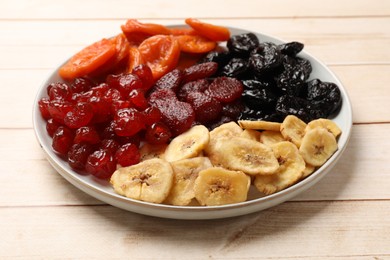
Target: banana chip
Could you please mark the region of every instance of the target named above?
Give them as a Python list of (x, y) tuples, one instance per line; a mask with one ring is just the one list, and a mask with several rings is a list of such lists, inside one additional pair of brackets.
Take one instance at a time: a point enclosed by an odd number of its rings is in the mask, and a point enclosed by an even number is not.
[(240, 126), (244, 129), (261, 130), (267, 130), (276, 131), (280, 131), (281, 123), (276, 122), (264, 121), (257, 121), (243, 120), (239, 120), (238, 122)]
[(195, 196), (198, 202), (202, 205), (212, 206), (236, 203), (246, 201), (248, 192), (250, 185), (250, 177), (239, 171), (232, 171), (217, 167), (213, 167), (199, 172), (199, 175), (195, 182)]
[(284, 120), (281, 125), (280, 131), (283, 136), (285, 140), (293, 142), (298, 148), (300, 147), (302, 139), (305, 133), (306, 123), (297, 117), (293, 115), (288, 115)]

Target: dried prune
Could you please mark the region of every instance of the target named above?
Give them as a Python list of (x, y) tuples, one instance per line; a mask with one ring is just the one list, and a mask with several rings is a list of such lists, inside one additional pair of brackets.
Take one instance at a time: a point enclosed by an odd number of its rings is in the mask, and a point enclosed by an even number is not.
[(303, 44), (299, 42), (293, 41), (294, 42), (290, 42), (282, 44), (279, 45), (279, 49), (280, 49), (282, 54), (285, 54), (291, 56), (295, 56), (304, 48), (304, 44)]
[(254, 120), (252, 121), (262, 120), (276, 122), (282, 122), (284, 117), (283, 115), (276, 113), (274, 109), (266, 110), (256, 110), (246, 107), (243, 112), (242, 112), (238, 118), (240, 120)]
[(251, 33), (246, 33), (244, 34), (236, 35), (231, 37), (228, 41), (227, 46), (230, 52), (231, 52), (237, 56), (243, 57), (247, 57), (249, 56), (251, 51), (256, 48), (259, 44), (259, 40), (255, 34)]
[(215, 62), (217, 63), (219, 68), (221, 68), (227, 64), (232, 57), (231, 53), (228, 51), (211, 51), (204, 57), (202, 59), (200, 62), (200, 63), (211, 62)]
[(277, 99), (278, 98), (271, 90), (264, 86), (259, 86), (258, 88), (254, 89), (247, 89), (243, 91), (242, 96), (243, 99), (246, 105), (248, 105), (250, 108), (260, 110), (274, 107)]
[(315, 79), (307, 83), (307, 99), (311, 101), (315, 101), (320, 104), (325, 103), (320, 107), (328, 107), (329, 116), (330, 115), (340, 109), (342, 102), (341, 94), (340, 90), (336, 84), (329, 82), (323, 82), (319, 79)]
[(296, 96), (300, 96), (301, 93), (306, 81), (309, 77), (312, 70), (311, 64), (308, 60), (299, 58), (292, 58), (288, 57), (284, 59), (283, 65), (284, 69), (276, 78), (276, 84), (278, 88), (290, 95)]
[(304, 121), (307, 122), (311, 121), (313, 119), (308, 109), (307, 108), (307, 100), (297, 97), (286, 95), (280, 97), (277, 101), (275, 108), (277, 113), (283, 116), (292, 115), (294, 115), (298, 117)]
[(256, 75), (261, 76), (274, 70), (280, 66), (283, 62), (283, 56), (280, 51), (275, 44), (266, 42), (268, 43), (262, 43), (255, 49), (251, 53), (249, 59), (249, 65), (253, 71)]
[(220, 75), (225, 76), (237, 78), (240, 78), (245, 77), (245, 76), (249, 70), (249, 65), (247, 60), (240, 58), (232, 58), (221, 70)]

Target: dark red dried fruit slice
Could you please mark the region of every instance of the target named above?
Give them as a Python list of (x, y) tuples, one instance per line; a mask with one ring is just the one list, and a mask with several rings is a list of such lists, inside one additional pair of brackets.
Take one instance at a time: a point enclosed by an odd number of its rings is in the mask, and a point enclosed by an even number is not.
[(187, 102), (189, 102), (192, 106), (195, 112), (195, 116), (197, 121), (203, 124), (213, 121), (219, 118), (221, 114), (222, 108), (222, 107), (221, 103), (217, 100), (204, 93), (200, 92), (192, 92), (188, 94), (187, 98)]
[(48, 118), (46, 125), (46, 129), (50, 137), (54, 137), (53, 136), (55, 132), (61, 125), (55, 121), (51, 118), (49, 120)]
[(238, 117), (244, 109), (245, 107), (241, 100), (239, 99), (238, 99), (234, 101), (233, 102), (224, 104), (222, 110), (222, 115), (229, 117), (233, 119), (237, 119)]
[(215, 78), (206, 91), (209, 95), (224, 103), (228, 103), (240, 98), (243, 91), (243, 87), (242, 83), (238, 80), (234, 78), (226, 77), (217, 77), (219, 78)]
[(162, 121), (169, 127), (174, 137), (184, 132), (190, 128), (192, 124), (195, 119), (195, 115), (194, 111), (192, 107), (189, 103), (183, 102), (176, 100), (172, 100), (166, 99), (168, 100), (157, 100), (152, 104), (159, 109), (162, 115)]
[(152, 103), (158, 102), (162, 100), (169, 100), (176, 101), (177, 99), (175, 92), (170, 89), (162, 89), (154, 91), (149, 95), (149, 96), (148, 100), (149, 104), (154, 104)]
[(116, 140), (112, 139), (104, 139), (100, 144), (100, 149), (103, 149), (108, 151), (113, 154), (115, 154), (117, 150), (120, 146), (120, 145)]
[(109, 152), (106, 150), (100, 149), (96, 151), (89, 155), (85, 166), (86, 171), (91, 174), (98, 178), (103, 179), (108, 179), (116, 169), (116, 160), (115, 160), (113, 155)]
[(183, 84), (179, 90), (177, 95), (179, 99), (179, 100), (184, 101), (189, 93), (196, 91), (203, 92), (208, 88), (209, 84), (208, 80), (204, 79), (199, 79), (194, 81), (193, 81)]
[(183, 76), (183, 72), (181, 70), (177, 69), (174, 70), (166, 74), (159, 79), (155, 84), (153, 88), (155, 89), (153, 90), (165, 89), (169, 89), (175, 92), (176, 93), (182, 81)]
[(213, 75), (217, 72), (218, 68), (218, 64), (215, 62), (207, 62), (203, 63), (197, 64), (185, 69), (183, 74), (183, 78), (182, 82), (184, 83), (200, 79), (203, 79), (209, 77)]

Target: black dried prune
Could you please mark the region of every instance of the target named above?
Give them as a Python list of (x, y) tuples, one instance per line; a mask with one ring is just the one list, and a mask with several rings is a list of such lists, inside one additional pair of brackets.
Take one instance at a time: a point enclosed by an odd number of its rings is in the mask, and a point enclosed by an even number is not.
[(308, 122), (312, 120), (313, 119), (307, 107), (307, 100), (297, 97), (286, 95), (280, 97), (277, 101), (275, 108), (277, 113), (284, 116), (290, 115), (294, 115), (306, 122)]
[(304, 44), (303, 44), (299, 42), (294, 41), (292, 42), (281, 44), (278, 46), (281, 51), (282, 54), (285, 54), (289, 56), (295, 56), (304, 48)]
[(244, 33), (246, 34), (235, 35), (230, 38), (227, 43), (227, 46), (230, 52), (231, 52), (235, 55), (241, 57), (248, 57), (251, 51), (256, 48), (259, 44), (259, 40), (255, 34), (251, 33)]
[[(242, 92), (242, 97), (244, 101), (250, 108), (258, 110), (270, 108), (274, 107), (278, 96), (270, 89), (268, 84), (259, 81), (251, 80), (243, 81), (244, 89), (243, 94)], [(247, 85), (251, 86), (248, 88), (246, 88)]]
[(307, 83), (307, 96), (306, 98), (310, 101), (315, 101), (318, 103), (325, 103), (321, 106), (328, 107), (329, 115), (330, 115), (339, 110), (342, 104), (341, 92), (337, 85), (333, 83), (329, 82), (323, 82), (319, 79), (315, 79)]
[(284, 59), (283, 65), (285, 70), (276, 77), (276, 84), (278, 88), (290, 95), (296, 96), (300, 96), (303, 88), (304, 90), (306, 80), (310, 77), (310, 74), (312, 70), (311, 63), (307, 60), (299, 58), (291, 58), (289, 57)]
[(221, 76), (226, 76), (230, 77), (239, 78), (245, 77), (246, 73), (247, 74), (249, 66), (247, 61), (241, 58), (232, 58), (222, 69), (220, 73)]
[(211, 51), (204, 57), (203, 57), (199, 63), (212, 62), (214, 62), (218, 63), (218, 68), (221, 68), (227, 64), (232, 57), (231, 53), (228, 51)]
[(280, 66), (283, 62), (283, 56), (280, 51), (275, 44), (271, 43), (262, 43), (255, 49), (251, 53), (249, 59), (249, 65), (255, 74), (260, 77), (267, 73), (271, 72)]
[(275, 110), (257, 110), (251, 109), (247, 107), (240, 115), (238, 118), (240, 120), (249, 120), (256, 121), (260, 120), (276, 122), (282, 122), (284, 118), (283, 116), (275, 112)]

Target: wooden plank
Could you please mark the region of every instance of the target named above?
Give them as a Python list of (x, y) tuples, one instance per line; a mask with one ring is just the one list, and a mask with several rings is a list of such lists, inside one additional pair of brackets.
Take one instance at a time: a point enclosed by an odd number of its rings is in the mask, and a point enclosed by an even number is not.
[[(0, 196), (0, 206), (28, 206), (51, 205), (74, 205), (97, 204), (101, 203), (78, 190), (62, 178), (47, 162), (31, 130), (9, 130), (1, 129), (0, 134), (0, 165), (2, 165), (2, 172), (0, 176), (0, 183), (7, 183), (1, 190), (8, 196)], [(390, 179), (386, 177), (390, 147), (390, 143), (387, 137), (390, 130), (390, 124), (377, 125), (354, 125), (350, 142), (343, 156), (333, 170), (318, 183), (307, 191), (294, 198), (295, 201), (360, 200), (378, 200), (390, 198)], [(28, 193), (25, 192), (28, 186)]]
[(0, 251), (0, 259), (22, 257), (36, 259), (45, 256), (45, 258), (79, 258), (85, 259), (98, 258), (118, 258), (131, 256), (132, 259), (181, 259), (188, 254), (195, 259), (215, 258), (219, 259), (298, 258), (364, 259), (368, 256), (384, 259), (390, 256), (388, 244), (390, 240), (390, 201), (374, 201), (370, 202), (289, 202), (261, 212), (241, 217), (209, 221), (182, 221), (162, 219), (143, 216), (123, 211), (109, 206), (69, 207), (6, 207), (0, 208), (0, 228), (3, 241)]
[[(390, 122), (390, 104), (388, 101), (388, 82), (390, 82), (390, 65), (353, 65), (349, 66), (329, 66), (340, 79), (343, 83), (349, 94), (352, 103), (353, 111), (353, 122), (358, 123), (381, 122)], [(0, 128), (18, 128), (16, 127), (28, 128), (32, 126), (31, 117), (31, 113), (36, 93), (41, 85), (50, 73), (50, 69), (34, 70), (22, 69), (24, 70), (0, 70), (0, 76), (4, 87), (0, 96), (0, 103), (13, 113), (0, 113)]]
[[(384, 0), (375, 1), (375, 4), (367, 0), (357, 0), (352, 3), (333, 0), (327, 1), (327, 4), (320, 7), (315, 2), (308, 0), (303, 0), (298, 3), (293, 0), (259, 1), (249, 0), (244, 1), (226, 0), (204, 1), (206, 0), (172, 1), (156, 0), (152, 2), (146, 1), (134, 1), (118, 0), (114, 2), (86, 0), (87, 1), (77, 1), (73, 0), (64, 2), (60, 4), (49, 0), (21, 1), (14, 1), (8, 0), (2, 7), (0, 11), (0, 17), (3, 19), (113, 19), (133, 17), (140, 18), (155, 18), (220, 17), (290, 17), (295, 18), (311, 16), (324, 17), (347, 16), (382, 16), (390, 14), (390, 5), (388, 1)], [(223, 8), (223, 12), (219, 11)]]
[[(390, 59), (390, 53), (385, 51), (390, 44), (390, 18), (381, 18), (321, 19), (225, 19), (207, 20), (214, 23), (241, 28), (264, 33), (289, 41), (295, 40), (303, 42), (307, 51), (328, 64), (370, 64), (375, 63), (388, 64)], [(125, 20), (108, 21), (101, 21), (0, 21), (0, 28), (3, 32), (0, 36), (0, 53), (3, 58), (0, 62), (0, 69), (47, 68), (52, 68), (89, 44), (102, 38), (111, 36), (120, 32), (120, 26)], [(178, 24), (184, 22), (181, 20), (157, 20), (164, 24)], [(23, 34), (15, 34), (14, 31), (23, 31)]]

